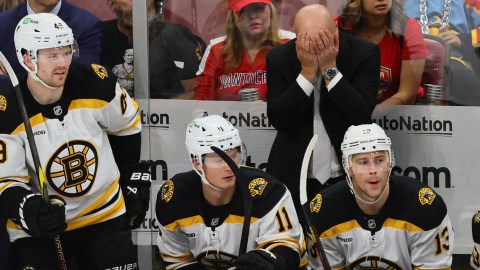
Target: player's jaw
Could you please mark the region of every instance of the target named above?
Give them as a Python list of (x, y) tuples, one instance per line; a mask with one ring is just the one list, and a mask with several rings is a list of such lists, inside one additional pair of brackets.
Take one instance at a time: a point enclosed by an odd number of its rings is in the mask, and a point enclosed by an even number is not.
[(47, 85), (54, 87), (62, 87), (66, 84), (65, 83), (68, 73), (68, 67), (64, 66), (62, 67), (58, 67), (54, 69), (51, 71), (46, 72), (42, 74), (44, 76), (39, 76), (39, 78), (43, 80)]
[(355, 181), (356, 194), (360, 196), (363, 200), (368, 201), (374, 201), (378, 199), (381, 195), (386, 185), (386, 175), (384, 178), (383, 172), (379, 174), (371, 175), (360, 177), (356, 176), (359, 181)]

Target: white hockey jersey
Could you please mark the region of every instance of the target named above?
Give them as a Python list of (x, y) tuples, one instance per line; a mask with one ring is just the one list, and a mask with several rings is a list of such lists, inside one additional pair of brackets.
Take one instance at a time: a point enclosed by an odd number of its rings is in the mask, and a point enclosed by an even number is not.
[(472, 232), (474, 244), (474, 247), (471, 255), (470, 262), (471, 266), (475, 269), (480, 270), (480, 218), (480, 210), (473, 216), (472, 221)]
[[(71, 64), (61, 99), (53, 104), (42, 105), (35, 101), (27, 87), (26, 76), (22, 78), (20, 85), (30, 120), (42, 168), (45, 174), (45, 182), (49, 194), (62, 197), (66, 202), (67, 231), (84, 227), (117, 217), (125, 212), (125, 205), (119, 184), (119, 171), (107, 135), (125, 136), (139, 133), (141, 129), (140, 117), (138, 113), (138, 106), (116, 82), (115, 76), (100, 65), (88, 65)], [(35, 168), (16, 96), (10, 84), (1, 84), (0, 89), (0, 184), (0, 197), (9, 189), (21, 187), (31, 190), (28, 167)], [(10, 219), (7, 225), (11, 241), (29, 235)]]
[[(374, 216), (364, 214), (358, 206), (345, 181), (322, 191), (310, 201), (310, 211), (314, 225), (318, 231), (330, 265), (334, 269), (450, 269), (452, 262), (452, 251), (454, 236), (446, 206), (442, 198), (426, 185), (412, 178), (400, 176), (391, 176), (390, 181), (390, 191), (389, 196), (383, 208), (379, 214)], [(310, 263), (316, 269), (322, 269), (314, 253), (310, 258)]]
[[(204, 199), (200, 177), (193, 171), (178, 174), (164, 184), (157, 195), (156, 212), (160, 227), (157, 243), (162, 257), (166, 264), (168, 269), (177, 269), (199, 263), (206, 269), (213, 270), (228, 269), (236, 264), (241, 239), (244, 216), (244, 205), (242, 196), (238, 186), (230, 203), (219, 207), (213, 207)], [(305, 250), (302, 232), (290, 193), (285, 186), (264, 172), (256, 169), (243, 167), (241, 169), (247, 176), (248, 188), (253, 199), (252, 215), (248, 240), (247, 251), (258, 248), (270, 249), (274, 253), (276, 248), (285, 247), (292, 251), (290, 256), (300, 256)]]

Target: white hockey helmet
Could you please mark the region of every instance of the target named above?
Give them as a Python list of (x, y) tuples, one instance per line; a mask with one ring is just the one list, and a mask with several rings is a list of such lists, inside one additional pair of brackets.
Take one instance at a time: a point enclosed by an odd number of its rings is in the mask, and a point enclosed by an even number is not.
[(344, 139), (341, 145), (343, 166), (348, 175), (350, 165), (350, 157), (355, 154), (379, 151), (387, 151), (389, 157), (390, 167), (394, 167), (394, 156), (391, 147), (391, 141), (382, 128), (375, 123), (371, 124), (353, 125), (348, 128), (344, 136)]
[(187, 126), (186, 133), (186, 146), (190, 155), (196, 158), (197, 162), (201, 165), (202, 161), (202, 155), (213, 152), (210, 146), (214, 146), (224, 151), (234, 148), (241, 147), (242, 143), (239, 134), (239, 132), (229, 121), (218, 115), (211, 115), (204, 117), (195, 119)]
[[(17, 57), (21, 65), (30, 73), (36, 74), (38, 68), (36, 64), (37, 60), (37, 52), (41, 49), (53, 48), (67, 46), (72, 46), (72, 54), (74, 55), (78, 54), (78, 51), (71, 28), (60, 18), (57, 15), (49, 13), (27, 14), (17, 25), (14, 35), (14, 39)], [(23, 57), (24, 52), (26, 51), (35, 64), (35, 70), (32, 71), (24, 64)]]

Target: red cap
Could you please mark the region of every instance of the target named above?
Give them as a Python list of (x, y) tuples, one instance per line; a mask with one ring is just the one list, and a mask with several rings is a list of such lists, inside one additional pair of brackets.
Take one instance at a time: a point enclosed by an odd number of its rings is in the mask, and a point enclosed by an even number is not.
[(255, 3), (271, 4), (271, 0), (228, 0), (228, 3), (231, 10), (236, 13), (240, 11), (241, 9), (250, 4)]

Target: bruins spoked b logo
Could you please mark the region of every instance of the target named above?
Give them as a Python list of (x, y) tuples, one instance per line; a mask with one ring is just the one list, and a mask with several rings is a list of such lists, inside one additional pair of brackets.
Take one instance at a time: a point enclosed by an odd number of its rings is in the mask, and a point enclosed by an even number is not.
[(86, 194), (92, 186), (96, 177), (98, 157), (95, 147), (89, 142), (78, 140), (74, 140), (61, 146), (52, 156), (47, 164), (46, 173), (47, 180), (52, 188), (61, 195), (68, 197), (77, 197)]

